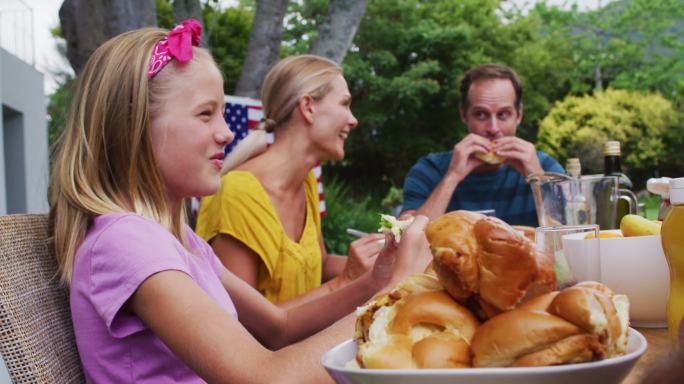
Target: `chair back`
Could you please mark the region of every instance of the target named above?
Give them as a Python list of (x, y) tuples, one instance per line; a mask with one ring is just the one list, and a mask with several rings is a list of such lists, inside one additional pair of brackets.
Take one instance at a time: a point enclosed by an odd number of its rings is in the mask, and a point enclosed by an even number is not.
[(22, 383), (80, 383), (85, 382), (73, 331), (68, 296), (68, 289), (60, 285), (56, 262), (48, 236), (48, 217), (44, 214), (23, 214), (19, 215), (0, 216), (0, 351), (12, 380), (15, 384)]

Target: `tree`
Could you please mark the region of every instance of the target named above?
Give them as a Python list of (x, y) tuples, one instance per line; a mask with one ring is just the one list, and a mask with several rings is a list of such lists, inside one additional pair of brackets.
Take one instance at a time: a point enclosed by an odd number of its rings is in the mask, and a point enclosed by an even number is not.
[(97, 47), (110, 38), (126, 31), (147, 26), (156, 26), (156, 13), (155, 0), (64, 0), (59, 12), (62, 33), (67, 43), (67, 58), (77, 74), (78, 74), (92, 53)]
[[(350, 46), (367, 8), (368, 0), (310, 0), (302, 2), (289, 2), (285, 0), (262, 0), (258, 1), (242, 72), (235, 91), (236, 95), (259, 98), (261, 84), (266, 74), (282, 53), (287, 54), (308, 52), (329, 58), (339, 63), (343, 60)], [(327, 17), (322, 18), (323, 11), (327, 6)], [(281, 48), (283, 40), (286, 44)]]
[(239, 6), (222, 9), (210, 7), (204, 7), (204, 17), (211, 26), (213, 33), (207, 33), (208, 39), (208, 46), (224, 77), (224, 93), (229, 94), (234, 94), (237, 82), (241, 74), (247, 50), (248, 40), (254, 15), (254, 10), (246, 6)]
[(257, 3), (256, 12), (249, 37), (249, 41), (242, 71), (235, 90), (235, 95), (250, 97), (258, 99), (262, 81), (270, 67), (278, 60), (283, 30), (283, 21), (287, 8), (288, 0), (259, 0)]
[(202, 21), (202, 7), (199, 0), (173, 0), (173, 9), (176, 19), (176, 23), (179, 23), (189, 18), (193, 18), (197, 20)]
[(555, 105), (540, 125), (538, 147), (563, 162), (570, 157), (581, 157), (583, 173), (603, 173), (602, 156), (603, 144), (609, 140), (617, 140), (621, 142), (625, 170), (636, 183), (643, 186), (646, 178), (653, 176), (656, 169), (671, 167), (681, 153), (681, 149), (684, 142), (684, 132), (681, 128), (681, 115), (676, 111), (671, 102), (658, 94), (609, 89), (584, 96), (569, 96)]
[(566, 52), (574, 63), (569, 73), (572, 80), (572, 91), (576, 94), (609, 87), (633, 90), (646, 90), (657, 91), (672, 101), (676, 95), (678, 79), (684, 77), (684, 62), (680, 59), (684, 53), (684, 11), (679, 0), (619, 0), (597, 10), (581, 14), (577, 13), (561, 27), (567, 31), (565, 41), (557, 40), (561, 44), (571, 43), (572, 51)]
[[(385, 195), (388, 185), (401, 186), (405, 175), (419, 157), (431, 152), (448, 150), (467, 133), (458, 113), (460, 98), (458, 84), (465, 71), (474, 66), (490, 62), (514, 66), (525, 80), (536, 76), (536, 72), (526, 72), (525, 67), (536, 68), (545, 76), (553, 72), (553, 56), (542, 51), (552, 44), (540, 44), (539, 22), (519, 22), (522, 17), (519, 13), (502, 14), (499, 0), (465, 0), (457, 2), (446, 0), (376, 0), (369, 2), (365, 17), (343, 64), (353, 98), (353, 110), (360, 123), (347, 140), (345, 161), (326, 163), (327, 168), (369, 191), (382, 189), (377, 195)], [(555, 98), (565, 95), (555, 87), (562, 87), (565, 81), (548, 84), (538, 93), (535, 84), (526, 84), (523, 101), (526, 109), (525, 120), (542, 118)], [(527, 113), (529, 104), (540, 105), (536, 117)], [(543, 62), (535, 63), (536, 58), (543, 58)]]
[(310, 53), (326, 57), (338, 63), (342, 62), (350, 46), (367, 8), (367, 0), (330, 0), (328, 8), (328, 13), (325, 22), (321, 24), (318, 30), (318, 36), (311, 47)]

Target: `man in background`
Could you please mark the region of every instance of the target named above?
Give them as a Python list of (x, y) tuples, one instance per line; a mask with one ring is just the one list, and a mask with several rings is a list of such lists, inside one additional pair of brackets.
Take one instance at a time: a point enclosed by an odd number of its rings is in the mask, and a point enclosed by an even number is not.
[(522, 87), (518, 76), (512, 69), (494, 64), (487, 64), (468, 70), (460, 84), (461, 102), (459, 108), (461, 118), (470, 133), (449, 151), (430, 154), (421, 158), (410, 170), (404, 184), (404, 199), (402, 216), (421, 214), (433, 219), (446, 212), (461, 209), (475, 211), (494, 209), (496, 216), (510, 224), (519, 225), (537, 226), (537, 216), (531, 188), (524, 182), (528, 175), (545, 171), (565, 172), (559, 163), (547, 154), (537, 150), (533, 144), (515, 136), (517, 128), (523, 118)]

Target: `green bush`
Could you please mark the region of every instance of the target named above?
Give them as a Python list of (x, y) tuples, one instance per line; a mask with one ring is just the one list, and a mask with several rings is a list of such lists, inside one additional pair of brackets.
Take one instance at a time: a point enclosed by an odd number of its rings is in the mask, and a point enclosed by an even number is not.
[(403, 190), (404, 189), (392, 186), (384, 197), (381, 202), (381, 206), (386, 213), (390, 213), (394, 215), (398, 215), (397, 209), (400, 208), (403, 202)]
[(367, 232), (376, 232), (379, 225), (379, 213), (383, 213), (378, 203), (373, 201), (369, 196), (357, 198), (351, 195), (349, 186), (337, 178), (325, 181), (324, 190), (327, 215), (322, 219), (322, 228), (327, 252), (335, 254), (346, 255), (348, 251), (348, 244), (356, 238), (346, 233), (346, 228), (352, 228)]
[(657, 93), (643, 93), (611, 89), (580, 97), (570, 96), (555, 104), (549, 113), (541, 122), (538, 138), (538, 147), (558, 159), (563, 164), (569, 157), (580, 157), (584, 174), (603, 172), (602, 151), (604, 143), (609, 140), (617, 140), (621, 142), (623, 171), (629, 175), (638, 185), (643, 186), (646, 179), (656, 173), (658, 169), (665, 169), (677, 162), (677, 157), (681, 151), (684, 134), (681, 118), (670, 102)]
[(661, 198), (658, 196), (647, 196), (639, 199), (639, 203), (643, 203), (645, 207), (645, 216), (646, 218), (654, 220), (658, 218), (659, 209), (661, 201)]

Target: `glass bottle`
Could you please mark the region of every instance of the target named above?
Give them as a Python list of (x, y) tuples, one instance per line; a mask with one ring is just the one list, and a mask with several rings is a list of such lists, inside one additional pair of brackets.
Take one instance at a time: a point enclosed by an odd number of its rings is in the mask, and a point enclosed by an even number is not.
[(576, 225), (587, 224), (589, 220), (589, 210), (587, 202), (582, 190), (581, 177), (581, 165), (578, 158), (569, 158), (566, 163), (566, 173), (573, 178), (569, 182), (569, 186), (570, 190), (569, 197), (565, 209), (566, 225)]
[[(618, 226), (623, 216), (630, 213), (636, 213), (636, 199), (632, 191), (633, 184), (629, 177), (622, 172), (621, 167), (621, 150), (619, 141), (607, 141), (604, 147), (604, 175), (609, 176), (617, 176), (620, 190), (617, 206), (616, 224)], [(627, 196), (625, 195), (631, 195), (631, 198)], [(634, 207), (630, 207), (633, 203)]]
[(670, 288), (667, 305), (667, 313), (668, 327), (674, 348), (679, 350), (679, 335), (682, 318), (684, 317), (684, 236), (681, 235), (684, 233), (684, 177), (670, 180), (670, 198), (671, 208), (664, 220), (661, 229), (661, 238), (663, 250), (667, 260), (670, 273)]
[(566, 163), (566, 173), (570, 176), (574, 177), (575, 178), (580, 178), (581, 172), (581, 164), (579, 158), (569, 158)]

